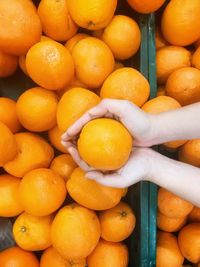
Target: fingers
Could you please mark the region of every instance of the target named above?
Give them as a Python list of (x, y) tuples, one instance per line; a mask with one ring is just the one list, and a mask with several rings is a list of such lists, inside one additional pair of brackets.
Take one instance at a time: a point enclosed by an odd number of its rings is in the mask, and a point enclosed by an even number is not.
[(89, 179), (94, 180), (100, 184), (105, 186), (119, 188), (124, 188), (124, 186), (125, 186), (123, 181), (123, 177), (117, 173), (110, 174), (106, 174), (104, 175), (103, 173), (96, 171), (91, 171), (86, 173), (86, 177)]
[(90, 167), (87, 163), (82, 160), (78, 152), (78, 151), (75, 146), (72, 146), (68, 148), (68, 151), (71, 155), (73, 159), (80, 168), (82, 169), (86, 172), (94, 170), (94, 169)]

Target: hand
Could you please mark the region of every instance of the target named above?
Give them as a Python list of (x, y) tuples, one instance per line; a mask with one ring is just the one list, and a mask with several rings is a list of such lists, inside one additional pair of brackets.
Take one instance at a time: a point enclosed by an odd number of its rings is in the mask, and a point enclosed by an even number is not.
[(146, 147), (151, 146), (154, 134), (153, 133), (154, 127), (152, 127), (152, 115), (146, 113), (137, 106), (130, 102), (125, 100), (104, 99), (95, 107), (91, 109), (87, 112), (68, 129), (66, 133), (63, 134), (62, 139), (62, 143), (68, 150), (70, 147), (74, 147), (77, 137), (79, 133), (85, 124), (89, 122), (90, 120), (102, 117), (106, 117), (113, 118), (118, 120), (127, 128), (134, 139), (134, 146), (139, 146)]

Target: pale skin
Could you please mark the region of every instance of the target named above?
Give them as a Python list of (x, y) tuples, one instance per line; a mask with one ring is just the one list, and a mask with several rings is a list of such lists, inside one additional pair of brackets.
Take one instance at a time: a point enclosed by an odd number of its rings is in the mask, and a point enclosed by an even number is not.
[[(122, 188), (127, 187), (140, 181), (149, 181), (154, 183), (189, 201), (195, 205), (200, 207), (200, 168), (195, 167), (181, 162), (170, 159), (150, 149), (151, 146), (177, 140), (188, 140), (200, 138), (200, 125), (199, 121), (200, 115), (200, 103), (198, 103), (175, 110), (154, 115), (146, 113), (131, 102), (123, 100), (104, 99), (98, 105), (87, 112), (68, 129), (62, 136), (62, 143), (68, 150), (77, 164), (86, 172), (86, 177), (94, 180), (103, 185), (113, 187)], [(108, 174), (102, 172), (91, 167), (81, 159), (76, 146), (76, 141), (83, 126), (91, 120), (99, 117), (108, 117), (117, 119), (127, 128), (134, 139), (134, 146), (133, 151), (127, 163), (120, 169)]]

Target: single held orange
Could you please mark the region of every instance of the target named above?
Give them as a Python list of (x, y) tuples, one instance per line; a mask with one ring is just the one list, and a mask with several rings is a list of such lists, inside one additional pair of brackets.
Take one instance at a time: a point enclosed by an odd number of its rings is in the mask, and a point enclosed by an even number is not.
[(63, 95), (58, 104), (57, 113), (57, 122), (59, 129), (63, 131), (64, 132), (68, 128), (87, 111), (98, 104), (100, 102), (100, 98), (94, 93), (86, 89), (78, 87), (76, 87), (69, 90)]
[(85, 259), (94, 249), (99, 241), (100, 235), (100, 224), (98, 219), (94, 211), (85, 208), (77, 204), (74, 203), (69, 205), (62, 208), (57, 214), (52, 224), (51, 231), (51, 238), (53, 247), (65, 258), (71, 260)]
[(70, 178), (70, 176), (75, 168), (77, 167), (77, 165), (69, 154), (63, 154), (54, 158), (52, 162), (51, 161), (50, 169), (54, 171), (58, 174), (66, 181)]
[(161, 48), (169, 45), (168, 43), (164, 38), (159, 28), (157, 28), (156, 31), (156, 38), (155, 42), (156, 46), (156, 49), (160, 49)]
[(74, 65), (72, 57), (68, 50), (61, 44), (57, 42), (53, 41), (47, 41), (43, 42), (40, 42), (31, 47), (27, 54), (26, 59), (26, 67), (29, 75), (33, 80), (35, 82), (42, 87), (51, 90), (58, 90), (63, 88), (69, 84), (73, 77), (74, 73)]
[(176, 267), (180, 266), (181, 267), (184, 261), (184, 259), (183, 255), (182, 255), (178, 245), (177, 239), (173, 234), (165, 232), (159, 231), (158, 234), (157, 244), (156, 259), (156, 267)]
[(157, 96), (165, 96), (166, 94), (165, 90), (165, 86), (159, 86), (157, 90)]
[(171, 44), (181, 46), (186, 46), (191, 44), (195, 42), (200, 36), (200, 22), (199, 18), (200, 10), (200, 4), (199, 0), (184, 0), (184, 4), (182, 0), (171, 0), (168, 4), (162, 16), (161, 25), (163, 35), (166, 40)]
[(110, 48), (113, 53), (113, 54), (116, 59), (123, 60), (127, 59), (136, 54), (140, 46), (141, 40), (141, 34), (140, 29), (136, 21), (131, 18), (127, 16), (121, 15), (117, 15), (113, 17), (111, 21), (104, 30), (101, 36), (101, 38)]
[(157, 219), (157, 225), (160, 230), (168, 232), (176, 232), (180, 230), (186, 223), (187, 221), (187, 217), (173, 218), (168, 217), (164, 215), (160, 212), (158, 212)]
[(59, 1), (55, 0), (51, 1), (45, 0), (41, 0), (38, 9), (38, 14), (40, 18), (42, 26), (43, 32), (48, 36), (57, 41), (65, 41), (72, 37), (78, 31), (78, 27), (74, 22), (69, 14), (67, 3), (69, 1), (65, 0)]
[(184, 145), (180, 148), (179, 153), (179, 160), (186, 163), (193, 165), (197, 167), (200, 167), (200, 139), (193, 139), (195, 140), (190, 140)]
[(116, 242), (120, 242), (128, 238), (132, 233), (135, 227), (136, 221), (136, 219), (133, 211), (129, 205), (123, 202), (120, 202), (119, 204), (111, 209), (109, 209), (105, 211), (101, 211), (99, 215), (99, 217), (101, 228), (101, 238), (102, 238), (107, 241)]
[(72, 51), (75, 46), (79, 41), (88, 37), (90, 37), (90, 35), (83, 33), (78, 33), (76, 34), (66, 42), (65, 46), (70, 52), (71, 54), (72, 52)]
[[(22, 177), (28, 172), (34, 169), (39, 168), (45, 168), (49, 166), (54, 156), (54, 152), (52, 147), (48, 144), (46, 140), (36, 134), (34, 134), (26, 132), (21, 132), (23, 133), (19, 133), (15, 134), (15, 138), (17, 143), (17, 145), (19, 152), (14, 159), (10, 160), (9, 162), (4, 165), (4, 169), (10, 174), (17, 177)], [(6, 149), (3, 150), (6, 151)]]
[(51, 144), (59, 151), (63, 153), (67, 153), (68, 152), (66, 148), (61, 144), (61, 137), (63, 133), (63, 131), (61, 131), (57, 126), (48, 131), (48, 137)]
[(30, 131), (39, 132), (46, 131), (56, 126), (56, 116), (58, 100), (58, 96), (54, 92), (44, 89), (40, 87), (36, 87), (27, 90), (18, 98), (17, 103), (17, 113), (19, 120), (23, 126), (25, 128)]
[(89, 30), (96, 30), (101, 29), (107, 26), (113, 16), (117, 6), (117, 0), (68, 0), (67, 2), (70, 15), (77, 25), (81, 26), (79, 27), (85, 28)]
[(1, 135), (0, 142), (0, 167), (1, 167), (8, 162), (14, 159), (15, 156), (17, 155), (18, 149), (16, 140), (12, 132), (11, 131), (4, 123), (0, 122), (0, 131)]
[(78, 141), (78, 150), (83, 160), (93, 167), (100, 170), (115, 170), (121, 168), (127, 161), (129, 157), (132, 150), (133, 142), (131, 135), (128, 131), (122, 124), (115, 120), (106, 118), (99, 118), (91, 121), (84, 126), (80, 134)]
[(100, 267), (104, 266), (115, 267), (126, 267), (128, 266), (129, 258), (127, 246), (125, 244), (121, 243), (108, 242), (103, 240), (100, 240), (98, 244), (94, 250), (89, 256), (87, 260), (88, 267)]
[[(0, 49), (8, 54), (17, 55), (25, 55), (30, 47), (32, 46), (40, 40), (42, 30), (40, 20), (37, 14), (36, 9), (32, 1), (24, 0), (0, 0), (0, 6), (1, 14), (4, 14), (0, 18), (0, 26), (1, 24), (0, 33)], [(20, 16), (16, 16), (16, 14), (20, 14)]]
[(157, 79), (157, 80), (159, 84), (165, 84), (168, 78), (172, 72), (180, 68), (185, 67), (190, 67), (191, 65), (191, 52), (186, 49), (182, 47), (174, 46), (166, 46), (162, 48), (158, 50), (157, 49), (156, 58)]
[(46, 216), (51, 214), (60, 208), (66, 197), (67, 193), (64, 179), (62, 177), (52, 170), (44, 168), (40, 168), (31, 171), (26, 174), (21, 181), (18, 192), (18, 196), (21, 204), (25, 212), (31, 215), (36, 216)]
[[(89, 37), (81, 40), (75, 45), (72, 52), (72, 56), (75, 64), (76, 76), (80, 81), (90, 88), (97, 88), (102, 85), (102, 84), (109, 74), (113, 71), (115, 62), (114, 61), (114, 57), (109, 47), (102, 41), (94, 37)], [(90, 51), (90, 53), (87, 52)]]
[(123, 190), (121, 189), (109, 187), (104, 186), (92, 180), (86, 178), (83, 170), (79, 168), (76, 168), (71, 175), (70, 179), (67, 182), (67, 189), (69, 194), (76, 202), (85, 207), (94, 210), (105, 210), (113, 207), (117, 205), (120, 201), (122, 197)]
[(183, 106), (195, 103), (200, 101), (200, 70), (195, 68), (189, 67), (184, 67), (186, 68), (181, 68), (173, 72), (169, 77), (166, 84), (166, 94), (174, 98)]
[(200, 224), (200, 208), (196, 207), (195, 206), (188, 216), (188, 221), (191, 222), (199, 222)]
[(150, 1), (146, 0), (140, 1), (142, 0), (127, 0), (127, 1), (132, 8), (137, 11), (137, 12), (146, 14), (154, 12), (157, 10), (164, 4), (165, 0), (156, 0)]
[(30, 251), (38, 251), (43, 250), (51, 246), (51, 243), (50, 230), (53, 218), (52, 216), (38, 217), (32, 216), (24, 212), (20, 215), (18, 217), (15, 221), (14, 225), (13, 226), (13, 232), (14, 238), (18, 246), (25, 250)]
[(4, 97), (0, 97), (0, 121), (2, 122), (14, 133), (18, 132), (20, 130), (21, 126), (18, 119), (16, 111), (16, 102), (13, 100), (9, 98)]
[(181, 218), (185, 217), (192, 211), (193, 207), (193, 205), (170, 192), (164, 189), (165, 188), (160, 188), (158, 192), (158, 208), (161, 213), (166, 216), (172, 218)]
[(178, 240), (179, 247), (181, 251), (181, 252), (186, 259), (191, 262), (196, 264), (200, 262), (200, 223), (191, 223), (182, 228), (180, 232), (179, 231)]
[(20, 179), (7, 174), (3, 174), (1, 175), (0, 176), (0, 193), (1, 197), (0, 208), (0, 216), (3, 217), (13, 217), (19, 215), (23, 210), (23, 208), (21, 204), (20, 203), (17, 192), (20, 184)]
[(18, 64), (18, 58), (16, 56), (7, 54), (0, 50), (0, 77), (7, 77), (12, 75), (16, 71)]
[[(167, 96), (158, 96), (154, 98), (145, 103), (142, 108), (145, 112), (153, 114), (158, 114), (162, 112), (166, 112), (172, 110), (180, 108), (181, 106), (178, 101), (171, 97)], [(181, 146), (187, 142), (184, 140), (178, 140), (176, 141), (168, 142), (164, 144), (165, 147), (169, 149), (175, 149)]]
[(23, 250), (20, 248), (16, 246), (10, 248), (3, 250), (5, 251), (0, 252), (0, 266), (3, 267), (28, 267), (26, 266), (33, 267), (38, 267), (40, 266), (39, 262), (37, 258), (33, 253)]
[(124, 67), (126, 68), (121, 68), (117, 70), (116, 70), (110, 75), (108, 77), (103, 84), (100, 93), (101, 98), (112, 98), (117, 99), (128, 100), (132, 102), (140, 107), (148, 100), (150, 92), (150, 87), (148, 82), (144, 76), (138, 71), (136, 69), (132, 68)]
[(40, 267), (85, 267), (86, 265), (86, 260), (84, 259), (74, 261), (72, 260), (68, 260), (64, 258), (59, 254), (55, 248), (51, 247), (50, 247), (44, 251), (41, 257), (40, 263)]
[(194, 53), (192, 57), (192, 66), (193, 66), (198, 69), (200, 69), (200, 62), (199, 64), (200, 58), (200, 47), (198, 47)]

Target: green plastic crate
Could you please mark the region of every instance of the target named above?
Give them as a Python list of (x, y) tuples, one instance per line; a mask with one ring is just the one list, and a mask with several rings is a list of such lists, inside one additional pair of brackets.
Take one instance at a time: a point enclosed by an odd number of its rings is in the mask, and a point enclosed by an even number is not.
[[(130, 254), (130, 260), (129, 267), (150, 267), (155, 266), (156, 259), (155, 255), (156, 249), (156, 220), (157, 190), (156, 186), (148, 182), (142, 182), (130, 187), (126, 200), (133, 208), (135, 212), (137, 221), (136, 228), (133, 234), (127, 241)], [(156, 93), (155, 59), (155, 44), (154, 15), (141, 15), (137, 14), (129, 8), (125, 1), (119, 1), (118, 13), (122, 15), (122, 8), (124, 13), (137, 20), (140, 26), (142, 35), (142, 41), (140, 51), (136, 56), (124, 63), (127, 66), (131, 66), (140, 70), (149, 81), (151, 86), (151, 98), (155, 97)], [(0, 96), (10, 97), (16, 99), (27, 89), (35, 86), (34, 82), (23, 74), (19, 69), (11, 78), (0, 79)], [(34, 1), (37, 3), (40, 1)]]

